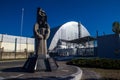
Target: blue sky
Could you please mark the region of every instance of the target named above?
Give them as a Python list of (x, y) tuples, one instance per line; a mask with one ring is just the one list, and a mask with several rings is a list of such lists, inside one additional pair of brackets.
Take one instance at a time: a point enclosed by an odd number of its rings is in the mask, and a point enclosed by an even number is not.
[(54, 27), (61, 25), (69, 21), (78, 21), (82, 23), (88, 30), (92, 36), (95, 36), (96, 34), (96, 30), (100, 31), (99, 32), (99, 35), (102, 35), (104, 31), (106, 35), (107, 34), (112, 34), (112, 23), (115, 21), (119, 21), (120, 23), (120, 0), (0, 0), (0, 34), (4, 34), (15, 35), (19, 36), (22, 33), (20, 32), (21, 26), (21, 20), (22, 8), (24, 8), (24, 15), (23, 26), (23, 30), (22, 35), (27, 37), (31, 37), (33, 34), (33, 25), (35, 24), (36, 20), (36, 11), (38, 7), (40, 7), (44, 9), (47, 14), (48, 18), (48, 22), (51, 28)]

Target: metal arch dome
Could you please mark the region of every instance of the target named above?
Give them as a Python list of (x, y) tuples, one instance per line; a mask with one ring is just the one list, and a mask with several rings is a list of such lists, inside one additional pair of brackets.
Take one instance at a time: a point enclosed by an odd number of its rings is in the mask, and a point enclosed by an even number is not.
[(49, 49), (49, 50), (53, 50), (57, 45), (58, 41), (61, 39), (67, 40), (71, 40), (79, 38), (79, 34), (80, 32), (80, 37), (90, 36), (90, 34), (86, 28), (80, 23), (80, 28), (78, 28), (78, 25), (79, 23), (75, 21), (72, 21), (68, 22), (59, 27), (59, 28), (54, 35), (54, 36), (50, 44)]

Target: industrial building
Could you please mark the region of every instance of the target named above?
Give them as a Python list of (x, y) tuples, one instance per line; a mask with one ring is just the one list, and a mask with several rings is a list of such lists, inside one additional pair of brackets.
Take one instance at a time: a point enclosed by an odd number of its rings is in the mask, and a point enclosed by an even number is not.
[[(72, 56), (89, 57), (95, 57), (106, 58), (110, 58), (119, 59), (120, 57), (120, 35), (118, 34), (111, 34), (107, 35), (97, 36), (95, 38), (91, 36), (87, 29), (79, 22), (71, 21), (57, 27), (51, 28), (51, 31), (49, 39), (47, 41), (48, 45), (47, 43), (48, 50), (50, 54), (53, 53), (58, 56)], [(5, 59), (22, 58), (26, 58), (31, 54), (29, 53), (34, 53), (34, 38), (23, 37), (17, 36), (8, 35), (4, 34), (0, 34), (0, 59)]]
[(51, 32), (52, 32), (50, 37), (48, 41), (49, 45), (49, 51), (54, 51), (51, 53), (57, 53), (59, 57), (60, 56), (73, 56), (88, 57), (92, 57), (107, 58), (120, 59), (120, 34), (111, 34), (98, 36), (98, 33), (97, 36), (95, 38), (91, 36), (87, 29), (80, 23), (79, 22), (71, 21), (69, 22), (68, 22), (51, 30)]
[(97, 57), (103, 58), (107, 58), (120, 59), (120, 35), (118, 34), (111, 34), (107, 35), (99, 36), (97, 38), (97, 45), (98, 43), (97, 50)]
[[(73, 21), (69, 21), (71, 22), (68, 22), (64, 24), (63, 25), (58, 27), (52, 30), (55, 30), (53, 32), (51, 29), (51, 33), (52, 31), (53, 33), (51, 36), (49, 41), (51, 41), (49, 45), (49, 51), (51, 51), (57, 53), (59, 54), (57, 55), (64, 56), (88, 56), (86, 55), (90, 56), (94, 55), (94, 38), (90, 36), (90, 33), (88, 31), (81, 23)], [(89, 54), (88, 52), (89, 50)]]

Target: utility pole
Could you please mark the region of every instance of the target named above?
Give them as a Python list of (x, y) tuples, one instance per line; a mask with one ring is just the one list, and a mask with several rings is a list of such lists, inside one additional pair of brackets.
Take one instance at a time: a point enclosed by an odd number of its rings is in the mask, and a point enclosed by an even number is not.
[(21, 32), (20, 36), (22, 36), (23, 24), (24, 12), (24, 8), (22, 8), (22, 12), (21, 23)]
[(23, 24), (24, 12), (24, 8), (22, 8), (22, 12), (21, 21), (21, 25), (20, 38), (20, 53), (21, 51), (21, 40), (23, 28)]

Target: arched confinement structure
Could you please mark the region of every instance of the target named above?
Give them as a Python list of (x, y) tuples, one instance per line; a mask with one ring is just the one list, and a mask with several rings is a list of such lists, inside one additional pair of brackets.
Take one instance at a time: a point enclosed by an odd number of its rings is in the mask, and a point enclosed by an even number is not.
[(58, 28), (52, 39), (49, 47), (49, 50), (54, 50), (54, 49), (57, 45), (58, 41), (62, 39), (63, 40), (71, 40), (81, 38), (86, 36), (90, 36), (90, 33), (88, 31), (81, 23), (73, 21), (69, 21), (71, 22), (68, 22), (59, 27), (59, 30)]

